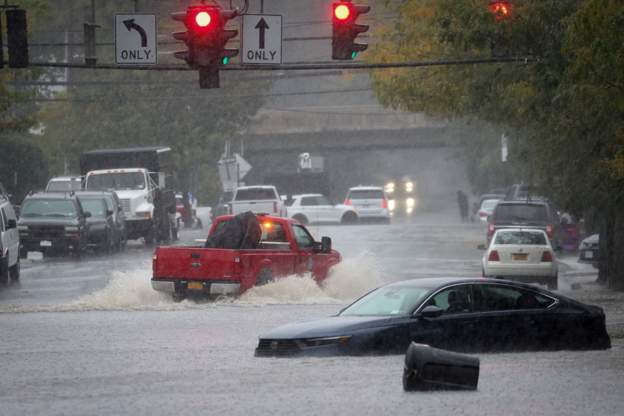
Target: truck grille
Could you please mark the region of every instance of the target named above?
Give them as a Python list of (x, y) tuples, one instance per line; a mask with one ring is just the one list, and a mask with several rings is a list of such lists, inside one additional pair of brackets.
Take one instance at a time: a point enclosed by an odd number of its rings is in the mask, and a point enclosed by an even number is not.
[(126, 214), (130, 213), (131, 209), (130, 205), (130, 199), (120, 199), (120, 203), (125, 214)]
[(65, 226), (29, 226), (29, 237), (39, 239), (54, 239), (63, 237), (65, 230)]
[(260, 339), (258, 346), (256, 349), (255, 354), (258, 356), (284, 356), (295, 355), (301, 352), (301, 349), (296, 340), (282, 340)]

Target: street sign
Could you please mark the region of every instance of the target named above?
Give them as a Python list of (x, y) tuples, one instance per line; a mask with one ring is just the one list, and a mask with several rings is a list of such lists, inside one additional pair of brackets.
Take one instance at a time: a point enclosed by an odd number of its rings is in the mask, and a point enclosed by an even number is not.
[(152, 14), (115, 14), (115, 33), (116, 63), (122, 65), (134, 65), (157, 64), (157, 43), (156, 16)]
[(237, 153), (233, 153), (233, 157), (226, 158), (224, 155), (218, 162), (218, 172), (224, 190), (233, 190), (240, 185), (241, 181), (251, 169), (252, 167), (244, 158)]
[(282, 63), (282, 15), (251, 15), (247, 14), (243, 16), (243, 28), (241, 42), (241, 62), (244, 64), (262, 64), (269, 65)]

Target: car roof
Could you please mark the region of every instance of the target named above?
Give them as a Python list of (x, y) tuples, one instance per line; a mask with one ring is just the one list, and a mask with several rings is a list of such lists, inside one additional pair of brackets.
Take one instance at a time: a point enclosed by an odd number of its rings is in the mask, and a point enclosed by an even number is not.
[[(500, 284), (537, 291), (544, 291), (541, 288), (525, 283), (510, 280), (492, 279), (479, 277), (475, 278), (465, 277), (437, 277), (433, 278), (423, 278), (400, 281), (391, 283), (382, 287), (419, 287), (433, 290), (444, 287), (448, 285), (463, 283), (473, 283), (477, 284), (482, 283), (489, 283)], [(562, 298), (558, 294), (557, 297)]]
[(533, 205), (546, 206), (549, 204), (545, 201), (543, 200), (530, 200), (522, 199), (520, 200), (503, 200), (499, 202), (497, 206), (514, 205)]
[(543, 229), (537, 228), (527, 227), (525, 228), (502, 228), (495, 230), (495, 234), (507, 232), (525, 232), (540, 233), (546, 235), (546, 233)]
[(357, 187), (353, 187), (349, 188), (349, 191), (366, 190), (378, 190), (383, 191), (384, 189), (383, 187), (375, 186), (355, 186)]
[[(269, 220), (279, 222), (284, 222), (292, 224), (299, 224), (299, 222), (295, 220), (289, 218), (283, 217), (278, 217), (266, 214), (256, 213), (255, 216), (260, 220)], [(223, 221), (231, 219), (235, 217), (235, 215), (227, 214), (229, 215), (224, 215), (217, 217), (214, 221), (214, 223)]]
[(246, 189), (257, 188), (268, 189), (272, 189), (276, 187), (272, 185), (252, 185), (250, 186), (241, 186), (236, 189), (237, 190)]

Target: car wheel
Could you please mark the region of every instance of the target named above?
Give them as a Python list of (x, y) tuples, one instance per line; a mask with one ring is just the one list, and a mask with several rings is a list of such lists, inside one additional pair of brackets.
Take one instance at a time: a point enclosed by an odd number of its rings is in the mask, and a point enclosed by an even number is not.
[(344, 214), (341, 219), (341, 223), (349, 225), (350, 224), (355, 224), (358, 220), (357, 214), (353, 212), (349, 211)]
[(556, 277), (550, 279), (547, 283), (547, 288), (550, 290), (557, 290), (558, 288), (558, 275), (554, 276)]
[(8, 258), (6, 257), (1, 259), (0, 260), (0, 285), (8, 285), (9, 281), (9, 273)]
[(10, 268), (10, 280), (14, 282), (19, 280), (20, 279), (21, 267), (20, 260), (18, 257), (16, 264)]
[(263, 268), (259, 274), (256, 279), (256, 286), (261, 286), (273, 282), (273, 279), (271, 269), (267, 268)]
[(172, 294), (172, 297), (173, 301), (177, 303), (181, 302), (186, 298), (186, 294), (184, 292), (176, 291)]
[(304, 215), (298, 214), (292, 217), (292, 218), (297, 221), (304, 225), (308, 225), (309, 222), (307, 217)]

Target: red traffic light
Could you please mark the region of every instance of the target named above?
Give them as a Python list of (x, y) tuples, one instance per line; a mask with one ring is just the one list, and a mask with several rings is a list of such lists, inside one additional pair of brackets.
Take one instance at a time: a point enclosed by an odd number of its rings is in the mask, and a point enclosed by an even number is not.
[(496, 20), (502, 20), (511, 17), (512, 13), (512, 5), (510, 1), (506, 0), (492, 0), (489, 4), (489, 9), (491, 13), (495, 15)]
[(205, 33), (216, 28), (220, 25), (220, 9), (213, 6), (192, 6), (187, 9), (187, 13), (185, 23), (188, 29), (197, 33)]
[(201, 11), (195, 15), (195, 22), (197, 26), (201, 27), (205, 27), (209, 26), (212, 20), (211, 14), (205, 11)]
[(337, 20), (342, 21), (348, 20), (351, 15), (351, 9), (348, 4), (341, 3), (337, 3), (335, 4), (334, 5), (334, 16)]

